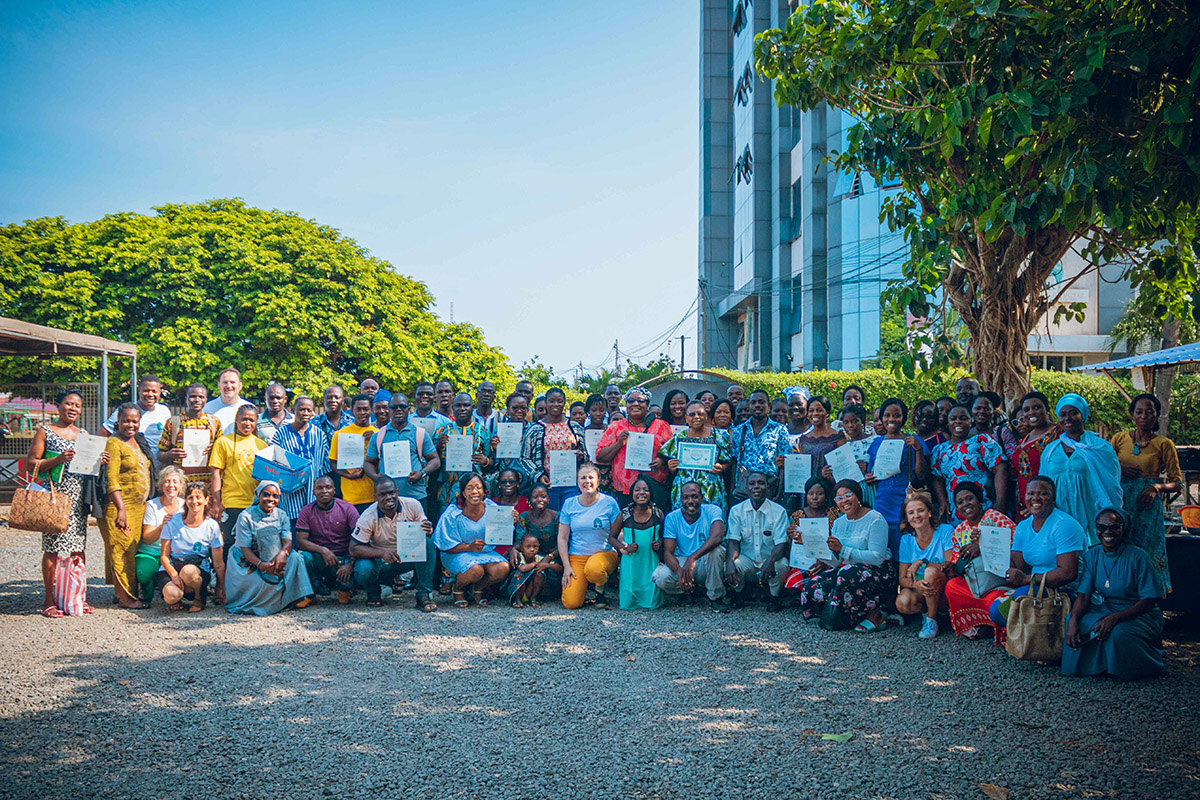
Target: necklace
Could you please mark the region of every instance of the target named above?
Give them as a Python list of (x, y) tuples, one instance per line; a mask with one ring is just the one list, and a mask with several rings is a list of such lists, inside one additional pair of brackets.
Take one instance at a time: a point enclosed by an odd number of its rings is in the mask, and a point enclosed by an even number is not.
[(1137, 430), (1131, 432), (1131, 438), (1133, 441), (1132, 454), (1136, 456), (1141, 454), (1141, 448), (1144, 446), (1148, 446), (1155, 436), (1151, 433), (1150, 437), (1144, 444), (1140, 442), (1137, 437)]
[[(1113, 553), (1114, 557), (1112, 561), (1112, 564), (1107, 567), (1104, 572), (1104, 589), (1110, 589), (1110, 575), (1115, 566), (1117, 560), (1116, 557), (1117, 553)], [(1107, 559), (1102, 558), (1102, 561), (1107, 561)]]

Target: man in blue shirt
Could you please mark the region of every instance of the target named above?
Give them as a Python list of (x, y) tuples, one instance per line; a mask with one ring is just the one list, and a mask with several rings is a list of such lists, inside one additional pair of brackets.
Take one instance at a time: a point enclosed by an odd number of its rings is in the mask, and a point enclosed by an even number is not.
[(722, 545), (725, 529), (720, 507), (714, 504), (704, 503), (700, 486), (693, 481), (681, 487), (681, 508), (667, 514), (664, 523), (662, 561), (652, 574), (652, 580), (664, 592), (670, 594), (684, 594), (689, 604), (697, 587), (706, 589), (712, 611), (720, 613), (730, 610), (725, 600), (726, 588), (722, 574), (726, 551)]
[(410, 403), (406, 395), (398, 393), (390, 395), (389, 402), (390, 420), (388, 425), (369, 438), (364, 464), (364, 475), (374, 481), (397, 468), (388, 464), (384, 452), (387, 442), (406, 442), (409, 449), (409, 472), (404, 475), (392, 475), (399, 496), (419, 500), (428, 517), (428, 476), (438, 471), (441, 466), (433, 436), (428, 435), (409, 420)]
[(769, 395), (762, 388), (750, 392), (748, 402), (750, 417), (747, 421), (734, 427), (731, 432), (733, 456), (737, 466), (734, 496), (737, 502), (747, 499), (746, 481), (750, 472), (762, 472), (768, 479), (768, 497), (776, 497), (778, 470), (782, 468), (785, 454), (791, 450), (787, 427), (769, 418)]

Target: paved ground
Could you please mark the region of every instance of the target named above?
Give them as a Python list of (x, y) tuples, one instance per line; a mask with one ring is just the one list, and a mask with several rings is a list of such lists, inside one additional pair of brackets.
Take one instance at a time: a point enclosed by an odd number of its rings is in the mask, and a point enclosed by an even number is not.
[[(698, 606), (649, 612), (480, 609), (419, 614), (406, 603), (381, 610), (321, 605), (264, 619), (231, 617), (216, 606), (199, 615), (115, 609), (101, 583), (100, 539), (90, 540), (93, 616), (50, 620), (39, 617), (38, 537), (0, 529), (0, 796), (28, 798), (93, 797), (282, 798), (360, 797), (449, 798), (982, 798), (981, 782), (1011, 789), (1013, 798), (1200, 798), (1200, 672), (1195, 638), (1168, 644), (1168, 674), (1156, 681), (1127, 685), (1108, 680), (1063, 680), (1052, 670), (1014, 661), (989, 644), (942, 636), (931, 644), (918, 641), (912, 628), (871, 636), (821, 631), (788, 612), (772, 616), (757, 608), (719, 617)], [(823, 733), (852, 733), (844, 744), (819, 738)]]

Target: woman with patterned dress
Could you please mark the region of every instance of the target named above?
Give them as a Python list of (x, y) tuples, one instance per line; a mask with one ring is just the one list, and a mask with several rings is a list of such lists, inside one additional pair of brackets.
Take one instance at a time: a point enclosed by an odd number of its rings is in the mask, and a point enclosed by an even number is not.
[[(932, 481), (942, 520), (949, 521), (956, 515), (953, 503), (958, 484), (965, 481), (973, 482), (984, 488), (984, 509), (990, 508), (993, 504), (991, 497), (995, 497), (999, 512), (1004, 513), (1003, 505), (1007, 492), (1007, 467), (1001, 446), (991, 434), (970, 435), (971, 425), (971, 412), (966, 406), (959, 404), (951, 408), (947, 417), (950, 439), (934, 448), (930, 461), (932, 474), (941, 478), (941, 481)], [(989, 487), (993, 488), (992, 496), (985, 490)], [(962, 514), (957, 514), (958, 520), (963, 520)]]
[[(87, 431), (76, 425), (82, 413), (82, 397), (78, 391), (65, 390), (57, 395), (58, 416), (56, 420), (40, 427), (35, 433), (26, 457), (26, 468), (53, 482), (56, 491), (70, 498), (71, 502), (67, 530), (58, 534), (42, 533), (42, 571), (44, 594), (42, 615), (56, 619), (65, 615), (58, 609), (53, 594), (54, 573), (58, 557), (85, 556), (88, 508), (84, 501), (85, 482), (95, 479), (77, 475), (64, 468), (75, 456), (74, 442), (78, 435)], [(95, 609), (85, 603), (83, 612), (90, 613)], [(106, 466), (108, 457), (106, 452), (102, 457)]]
[(792, 451), (812, 456), (812, 475), (823, 477), (832, 483), (832, 471), (825, 463), (824, 457), (829, 452), (846, 443), (846, 437), (843, 432), (832, 427), (828, 420), (832, 405), (828, 398), (817, 394), (809, 399), (807, 405), (807, 415), (811, 428), (797, 439)]
[(558, 512), (567, 498), (577, 495), (579, 491), (574, 485), (568, 486), (550, 487), (550, 452), (568, 450), (576, 453), (576, 467), (587, 460), (584, 427), (566, 416), (566, 395), (560, 388), (552, 387), (545, 393), (547, 412), (545, 418), (531, 425), (523, 443), (524, 460), (531, 465), (533, 482), (549, 487), (550, 507)]
[[(979, 531), (981, 524), (1006, 529), (1011, 537), (1016, 526), (1010, 519), (993, 508), (984, 509), (985, 495), (981, 486), (975, 482), (965, 481), (958, 484), (955, 498), (958, 514), (963, 520), (954, 528), (949, 555), (946, 561), (948, 573), (952, 568), (954, 577), (950, 577), (946, 584), (945, 591), (952, 626), (955, 633), (970, 639), (980, 638), (979, 626), (992, 626), (989, 611), (992, 602), (1006, 594), (1006, 589), (1001, 587), (976, 598), (962, 574), (962, 567), (979, 555)], [(994, 638), (997, 645), (1002, 644), (1005, 637), (1004, 628), (994, 627)]]
[[(803, 495), (794, 496), (804, 504), (790, 514), (790, 526), (786, 532), (795, 544), (802, 544), (801, 535), (796, 524), (800, 518), (826, 519), (829, 530), (839, 515), (839, 511), (833, 502), (834, 491), (832, 485), (819, 475), (814, 475), (806, 482)], [(823, 562), (818, 561), (806, 569), (792, 568), (784, 583), (783, 589), (799, 589), (805, 580), (828, 568)]]
[(1020, 414), (1024, 420), (1028, 429), (1020, 441), (1011, 460), (1017, 481), (1016, 514), (1018, 521), (1029, 515), (1024, 500), (1027, 482), (1039, 473), (1041, 455), (1045, 448), (1059, 436), (1060, 430), (1049, 418), (1050, 403), (1042, 392), (1033, 391), (1023, 396)]
[(1165, 524), (1163, 493), (1180, 491), (1182, 476), (1176, 448), (1173, 441), (1157, 433), (1161, 404), (1153, 394), (1140, 394), (1130, 402), (1130, 415), (1134, 426), (1132, 430), (1119, 432), (1112, 437), (1111, 441), (1121, 467), (1121, 484), (1123, 495), (1123, 509), (1130, 519), (1127, 536), (1128, 543), (1142, 549), (1148, 556), (1159, 597), (1165, 597), (1171, 590), (1166, 551)]
[(140, 543), (146, 502), (153, 496), (157, 473), (155, 456), (139, 430), (141, 408), (131, 401), (118, 408), (116, 433), (108, 438), (105, 446), (110, 458), (105, 468), (107, 483), (103, 517), (100, 521), (100, 531), (106, 547), (105, 574), (106, 583), (114, 586), (114, 601), (127, 608), (149, 608), (149, 603), (137, 600), (136, 554)]
[[(728, 510), (723, 473), (732, 458), (731, 438), (729, 432), (713, 428), (703, 404), (697, 400), (687, 404), (685, 413), (688, 429), (677, 433), (660, 448), (660, 458), (674, 476), (671, 488), (671, 509), (681, 508), (681, 489), (686, 483), (694, 482), (700, 487), (704, 503), (718, 504), (724, 515)], [(709, 470), (681, 467), (679, 461), (680, 446), (685, 443), (710, 444), (716, 447), (715, 465)]]

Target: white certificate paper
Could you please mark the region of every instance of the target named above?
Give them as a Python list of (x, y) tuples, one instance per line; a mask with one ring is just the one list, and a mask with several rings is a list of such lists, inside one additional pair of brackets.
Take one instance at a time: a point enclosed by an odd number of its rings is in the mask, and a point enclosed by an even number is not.
[(904, 439), (884, 439), (880, 443), (876, 453), (874, 464), (872, 468), (872, 473), (877, 480), (881, 480), (895, 476), (900, 473), (902, 457), (907, 444)]
[(826, 464), (831, 468), (835, 482), (848, 479), (862, 483), (865, 477), (858, 465), (852, 444), (846, 444), (831, 451), (825, 455)]
[(402, 562), (426, 562), (425, 548), (426, 536), (420, 521), (401, 521), (396, 523), (396, 552)]
[(406, 478), (412, 471), (412, 450), (409, 442), (405, 440), (386, 442), (382, 445), (381, 454), (386, 475), (395, 479)]
[(685, 425), (670, 425), (673, 435), (676, 435), (683, 432), (688, 430), (689, 426)]
[(625, 447), (624, 466), (626, 470), (648, 472), (651, 468), (650, 463), (654, 454), (654, 435), (647, 433), (629, 433)]
[(985, 570), (995, 575), (1003, 577), (1010, 566), (1011, 541), (1009, 532), (1003, 528), (994, 526), (983, 525), (979, 526), (979, 547)]
[(595, 461), (599, 443), (604, 433), (604, 429), (589, 429), (585, 431), (585, 445), (589, 459)]
[(678, 451), (679, 469), (692, 469), (710, 472), (715, 465), (717, 449), (716, 444), (695, 442), (679, 442)]
[(98, 476), (101, 468), (101, 456), (104, 451), (106, 442), (105, 437), (96, 436), (84, 433), (79, 433), (76, 438), (73, 447), (75, 454), (74, 458), (69, 462), (68, 471), (79, 475)]
[(547, 458), (549, 470), (550, 487), (570, 487), (576, 485), (576, 475), (577, 455), (575, 450), (555, 450), (547, 452)]
[(469, 434), (449, 434), (446, 449), (446, 460), (445, 469), (450, 472), (464, 473), (472, 471), (473, 467), (471, 460), (474, 450), (473, 436)]
[(812, 454), (789, 453), (784, 455), (783, 480), (783, 492), (788, 493), (803, 494), (805, 485), (812, 475)]
[(797, 522), (804, 548), (810, 558), (836, 564), (839, 560), (828, 547), (828, 540), (830, 533), (828, 520), (824, 518), (802, 518)]
[(362, 468), (364, 461), (366, 445), (366, 441), (361, 433), (348, 433), (340, 432), (336, 434), (337, 438), (338, 452), (336, 468), (342, 470), (352, 470)]
[(511, 545), (513, 542), (514, 526), (512, 514), (512, 507), (487, 504), (484, 514), (485, 530), (485, 543), (489, 545)]
[(792, 541), (789, 553), (789, 565), (795, 569), (805, 570), (812, 566), (815, 561), (807, 553), (802, 543), (798, 542)]
[(210, 434), (208, 428), (203, 429), (183, 429), (182, 434), (182, 446), (185, 451), (185, 455), (182, 461), (182, 467), (202, 467), (207, 465), (207, 458), (204, 453), (204, 449), (210, 444)]
[(516, 422), (499, 422), (497, 426), (497, 434), (499, 441), (496, 453), (496, 457), (500, 459), (512, 459), (521, 457), (523, 424)]
[(432, 436), (435, 432), (438, 425), (438, 419), (432, 416), (428, 417), (418, 417), (414, 415), (408, 418), (414, 425), (423, 429), (427, 435)]

